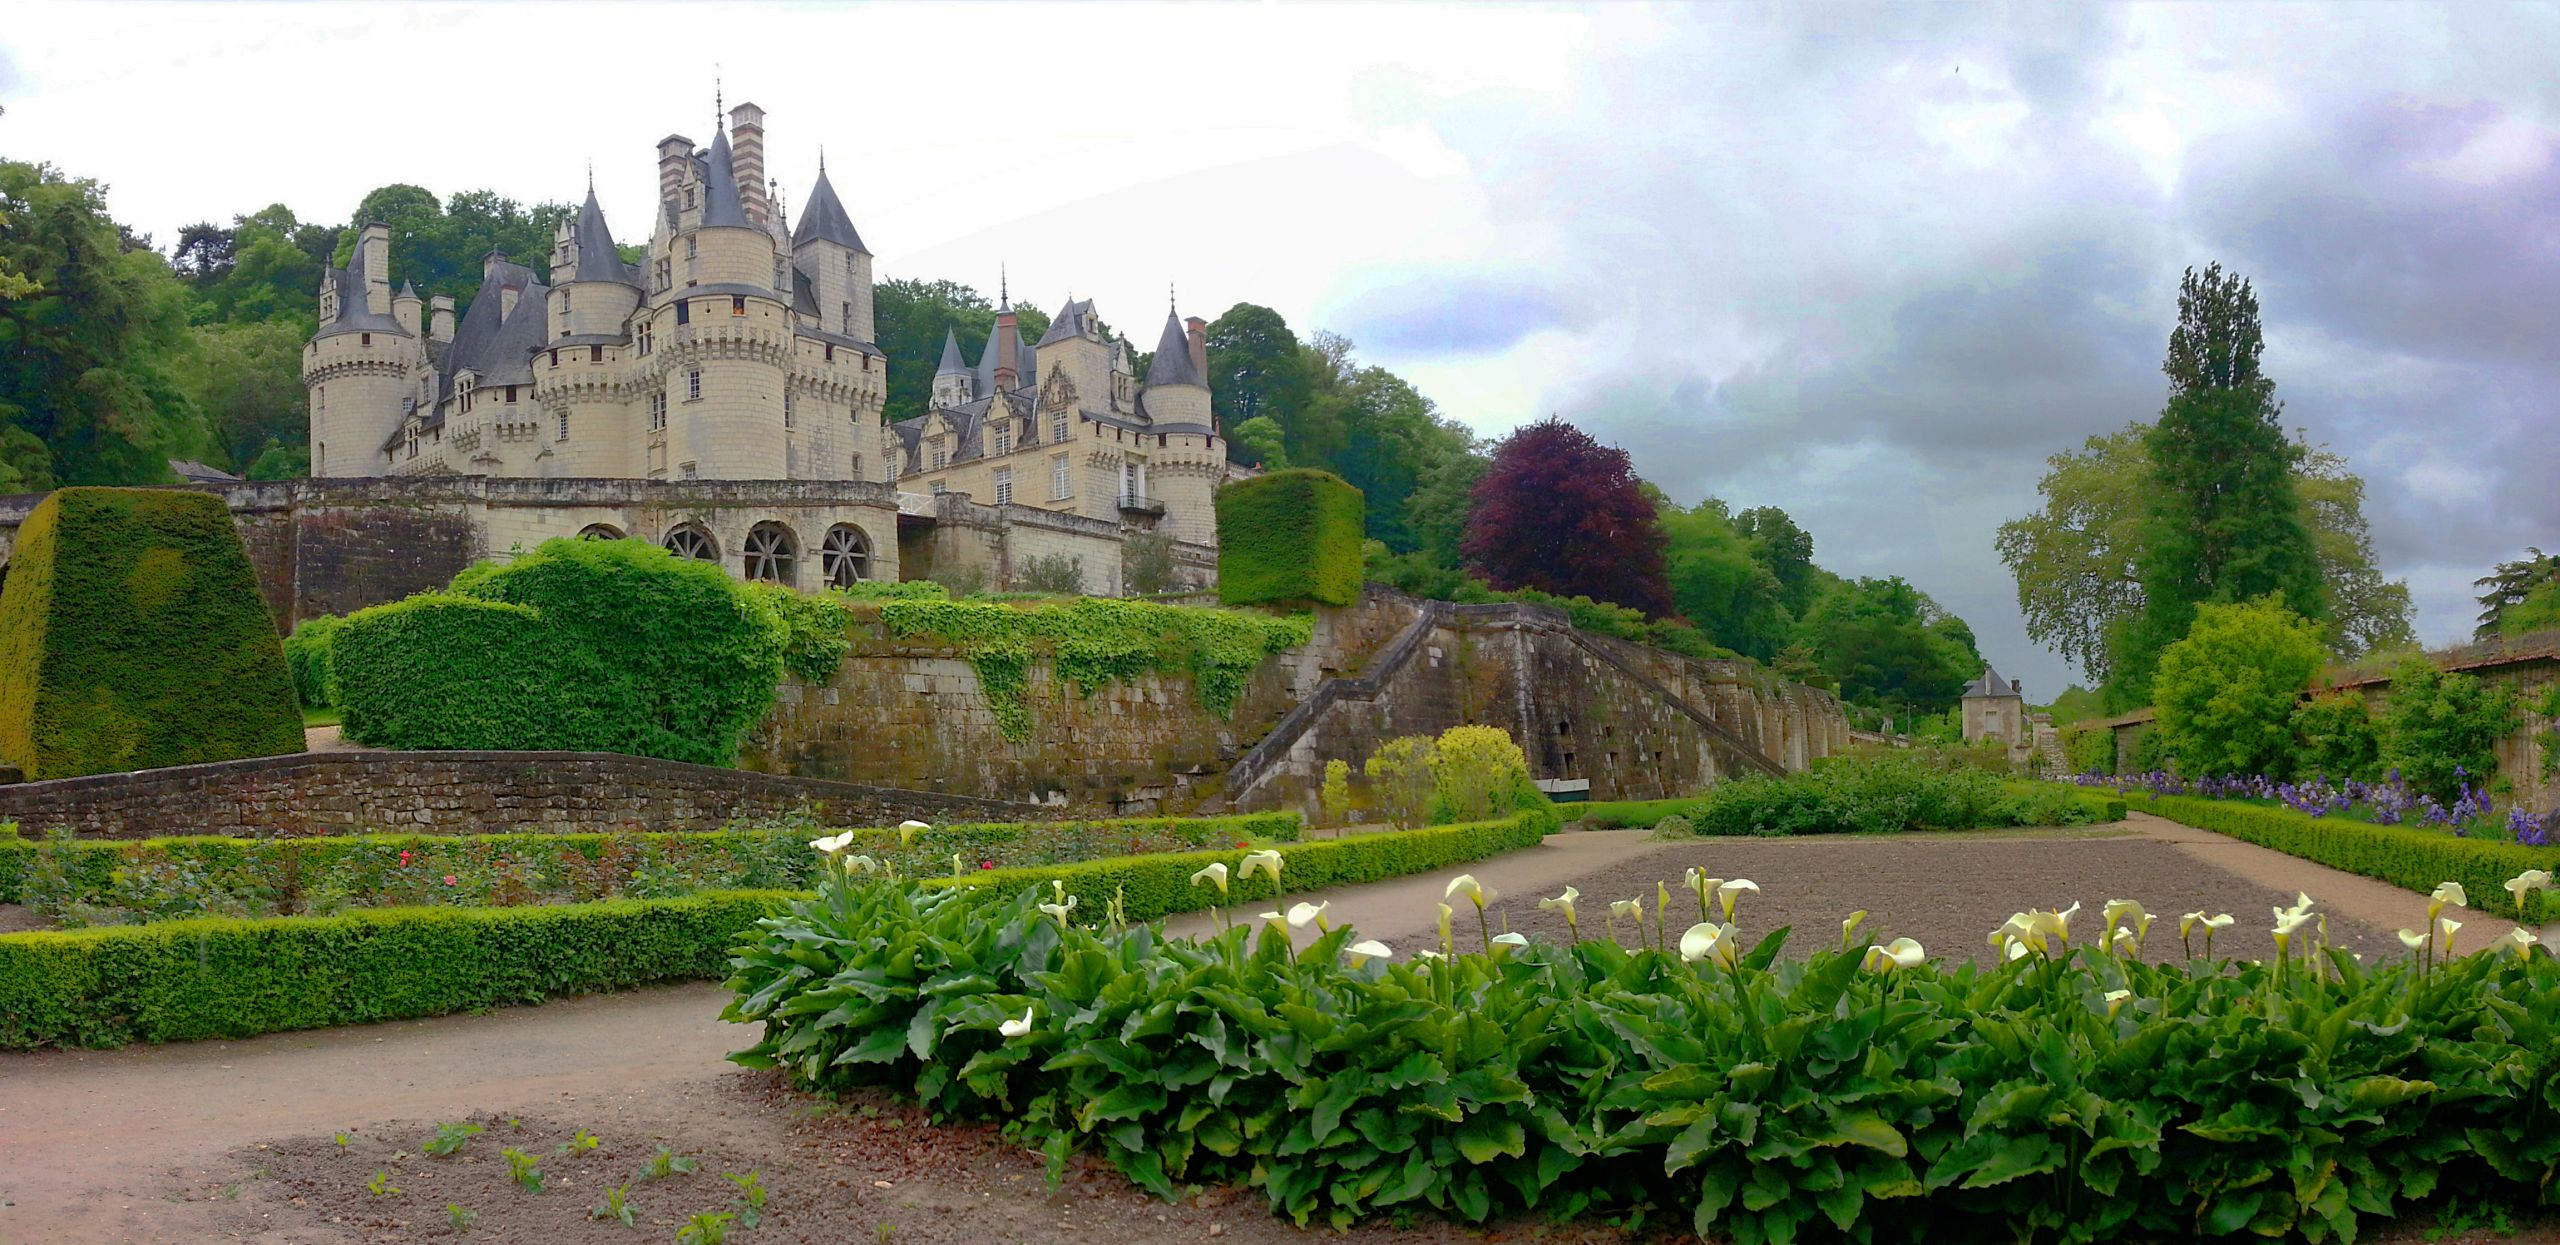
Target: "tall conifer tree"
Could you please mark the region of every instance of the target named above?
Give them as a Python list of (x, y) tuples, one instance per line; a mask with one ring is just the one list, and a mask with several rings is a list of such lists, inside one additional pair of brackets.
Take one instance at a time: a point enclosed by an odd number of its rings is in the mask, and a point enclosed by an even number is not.
[(2172, 380), (2167, 405), (2146, 439), (2152, 472), (2150, 526), (2141, 565), (2146, 608), (2115, 636), (2109, 701), (2120, 708), (2145, 701), (2161, 649), (2186, 635), (2201, 602), (2242, 602), (2275, 592), (2296, 615), (2325, 618), (2327, 603), (2316, 547), (2303, 519), (2292, 476), (2301, 450), (2286, 437), (2279, 422), (2282, 407), (2260, 365), (2264, 345), (2257, 299), (2248, 281), (2214, 264), (2201, 272), (2189, 268), (2181, 283), (2178, 324), (2171, 336), (2163, 370)]

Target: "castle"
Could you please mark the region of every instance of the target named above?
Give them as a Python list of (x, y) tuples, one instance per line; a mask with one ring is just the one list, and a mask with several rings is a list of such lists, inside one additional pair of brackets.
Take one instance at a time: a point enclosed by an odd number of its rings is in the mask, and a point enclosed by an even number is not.
[[(458, 322), (451, 298), (421, 299), (407, 282), (394, 291), (389, 227), (364, 223), (347, 266), (323, 274), (317, 331), (304, 350), (313, 477), (462, 476), (630, 482), (615, 513), (514, 517), (509, 532), (480, 532), (485, 553), (511, 548), (499, 536), (562, 534), (645, 538), (748, 577), (813, 588), (868, 578), (917, 577), (977, 556), (995, 587), (1020, 555), (1075, 557), (1089, 592), (1127, 591), (1118, 548), (1128, 534), (1159, 531), (1190, 551), (1176, 563), (1197, 569), (1215, 538), (1211, 496), (1229, 471), (1206, 380), (1202, 323), (1170, 313), (1142, 385), (1124, 348), (1104, 340), (1090, 301), (1070, 301), (1037, 344), (1024, 344), (1008, 301), (974, 369), (949, 333), (928, 412), (886, 424), (887, 360), (875, 343), (873, 260), (822, 165), (795, 227), (788, 224), (766, 176), (764, 112), (741, 103), (704, 151), (679, 134), (658, 143), (659, 202), (640, 261), (624, 260), (591, 186), (577, 218), (558, 227), (546, 275), (491, 254), (479, 290)], [(684, 504), (687, 482), (796, 481), (794, 514)], [(935, 559), (914, 528), (940, 523), (980, 529), (980, 537)], [(637, 482), (664, 483), (665, 505)]]

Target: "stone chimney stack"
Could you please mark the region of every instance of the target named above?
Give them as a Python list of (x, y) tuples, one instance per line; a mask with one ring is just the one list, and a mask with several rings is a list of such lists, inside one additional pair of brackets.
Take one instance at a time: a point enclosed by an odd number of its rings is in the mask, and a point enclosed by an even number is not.
[(1006, 300), (1001, 306), (997, 315), (996, 342), (997, 360), (993, 370), (995, 386), (1000, 390), (1011, 390), (1020, 384), (1017, 351), (1019, 338), (1016, 315)]
[(390, 231), (386, 223), (374, 221), (363, 225), (360, 236), (364, 252), (364, 270), (362, 274), (368, 311), (377, 315), (390, 315), (392, 290), (388, 282)]
[(420, 332), (422, 303), (411, 287), (404, 286), (400, 293), (393, 298), (393, 312), (395, 320), (409, 333), (414, 336)]
[(438, 294), (429, 301), (430, 315), (428, 334), (431, 341), (449, 342), (453, 339), (455, 330), (455, 302), (451, 296)]
[(1198, 375), (1205, 379), (1208, 375), (1206, 359), (1205, 321), (1195, 316), (1186, 318), (1184, 322), (1191, 360)]
[(693, 142), (685, 136), (671, 134), (658, 142), (661, 203), (677, 198), (685, 175), (685, 164), (692, 156)]
[(730, 110), (732, 141), (732, 165), (738, 182), (745, 214), (753, 224), (764, 226), (770, 223), (772, 214), (765, 165), (763, 110), (751, 103), (743, 103)]
[(2014, 678), (2010, 682), (2010, 689), (2013, 694), (2017, 694), (2022, 696), (2022, 681)]

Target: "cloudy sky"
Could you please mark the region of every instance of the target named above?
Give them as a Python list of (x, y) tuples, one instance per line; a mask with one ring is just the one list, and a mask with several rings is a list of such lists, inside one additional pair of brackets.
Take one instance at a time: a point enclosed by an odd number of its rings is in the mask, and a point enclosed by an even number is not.
[(2470, 579), (2531, 543), (2560, 546), (2560, 9), (2474, 5), (1429, 7), (1232, 6), (663, 7), (595, 3), (475, 7), (15, 5), (0, 37), (0, 151), (105, 180), (117, 215), (158, 236), (282, 200), (304, 219), (339, 220), (380, 183), (573, 199), (591, 157), (609, 219), (635, 233), (654, 191), (653, 143), (671, 131), (709, 141), (714, 87), (767, 108), (772, 171), (794, 202), (821, 149), (885, 275), (996, 281), (1043, 305), (1086, 296), (1125, 326), (1152, 322), (1170, 284), (1189, 313), (1260, 301), (1301, 328), (1334, 328), (1487, 435), (1554, 411), (1621, 445), (1674, 497), (1784, 506), (1816, 534), (1819, 560), (1847, 574), (1901, 573), (1974, 622), (1989, 656), (2047, 698), (2069, 672), (2025, 641), (1993, 529), (2031, 508), (2042, 458), (2156, 411), (2179, 269), (2218, 260), (2256, 280), (2286, 417), (2362, 471), (2385, 569), (2411, 582), (2430, 643), (2467, 634)]

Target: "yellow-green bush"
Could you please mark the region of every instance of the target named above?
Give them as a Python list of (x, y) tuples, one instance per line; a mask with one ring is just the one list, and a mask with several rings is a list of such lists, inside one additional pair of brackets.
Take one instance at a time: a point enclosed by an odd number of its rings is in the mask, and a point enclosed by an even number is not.
[(687, 898), (522, 908), (377, 910), (332, 917), (180, 921), (155, 925), (0, 936), (0, 1050), (238, 1037), (281, 1031), (429, 1016), (672, 980), (721, 977), (732, 946), (789, 897), (779, 893), (729, 892)]
[(332, 658), (332, 644), (337, 628), (343, 620), (341, 616), (324, 615), (302, 621), (283, 641), (283, 650), (298, 698), (305, 709), (326, 708), (339, 703)]
[[(2339, 818), (2314, 818), (2295, 810), (2172, 795), (2139, 802), (2134, 806), (2192, 827), (2204, 829), (2423, 894), (2448, 881), (2461, 883), (2476, 908), (2502, 916), (2516, 915), (2504, 883), (2531, 868), (2560, 873), (2560, 848), (2525, 846), (2510, 842), (2458, 837), (2440, 831), (2402, 826), (2381, 826)], [(2524, 919), (2536, 924), (2560, 918), (2560, 893), (2548, 889), (2532, 893)]]
[(69, 487), (48, 495), (21, 525), (0, 604), (0, 754), (34, 780), (296, 752), (303, 746), (301, 721), (283, 652), (247, 555), (220, 497), (192, 491)]
[(1307, 604), (1350, 605), (1358, 599), (1363, 566), (1364, 504), (1360, 491), (1328, 472), (1293, 468), (1226, 485), (1215, 494), (1219, 543), (1219, 593), (1228, 604)]

